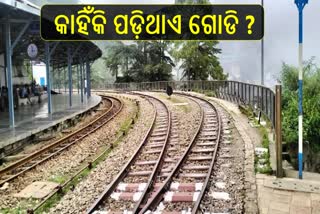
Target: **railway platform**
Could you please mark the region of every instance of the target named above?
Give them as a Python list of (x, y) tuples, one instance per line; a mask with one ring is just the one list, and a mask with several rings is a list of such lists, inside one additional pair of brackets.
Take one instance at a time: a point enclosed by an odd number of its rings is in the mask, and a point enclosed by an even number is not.
[[(261, 214), (272, 214), (276, 213), (281, 214), (320, 214), (320, 196), (319, 185), (320, 187), (319, 176), (315, 173), (307, 173), (306, 171), (304, 180), (298, 180), (294, 178), (286, 178), (278, 179), (272, 176), (268, 176), (263, 174), (256, 174), (257, 182), (257, 187), (258, 196), (259, 210)], [(281, 185), (278, 184), (281, 182)], [(295, 175), (297, 174), (295, 171)]]
[(89, 99), (85, 96), (82, 104), (81, 101), (80, 95), (76, 94), (72, 96), (72, 107), (69, 107), (69, 96), (66, 94), (58, 94), (52, 96), (52, 115), (48, 114), (48, 101), (46, 100), (39, 104), (29, 105), (19, 107), (15, 112), (15, 127), (10, 127), (9, 121), (9, 117), (8, 112), (0, 112), (0, 133), (1, 137), (0, 142), (0, 152), (9, 148), (6, 147), (14, 146), (15, 143), (47, 129), (56, 125), (62, 122), (73, 118), (80, 114), (81, 114), (98, 105), (101, 101), (101, 97), (96, 95), (92, 95)]

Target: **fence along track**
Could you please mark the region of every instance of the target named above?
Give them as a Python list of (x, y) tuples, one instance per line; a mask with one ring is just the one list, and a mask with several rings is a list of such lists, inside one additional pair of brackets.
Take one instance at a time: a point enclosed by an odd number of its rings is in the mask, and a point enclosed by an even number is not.
[(171, 115), (165, 104), (160, 100), (150, 96), (144, 95), (142, 97), (146, 97), (152, 104), (156, 110), (150, 127), (142, 142), (134, 154), (121, 171), (112, 182), (94, 203), (87, 212), (92, 213), (96, 212), (99, 213), (99, 209), (107, 207), (115, 211), (119, 211), (119, 207), (126, 209), (128, 208), (130, 212), (135, 213), (140, 209), (140, 205), (144, 202), (149, 191), (158, 173), (165, 151), (166, 151), (171, 127)]
[(106, 110), (107, 111), (87, 125), (64, 137), (37, 151), (26, 157), (0, 170), (0, 187), (7, 182), (11, 181), (16, 178), (40, 164), (46, 161), (56, 155), (60, 153), (72, 145), (76, 143), (90, 134), (94, 132), (114, 118), (123, 108), (123, 102), (119, 99), (114, 97), (106, 96), (102, 96), (102, 98), (111, 102), (112, 103), (110, 108)]
[(217, 110), (211, 103), (201, 98), (195, 97), (188, 95), (188, 97), (191, 97), (203, 107), (204, 111), (204, 116), (202, 119), (202, 126), (194, 141), (190, 145), (173, 170), (168, 176), (164, 183), (160, 186), (154, 196), (140, 212), (141, 213), (148, 213), (156, 211), (156, 213), (165, 213), (169, 212), (176, 213), (182, 213), (183, 211), (187, 213), (196, 213), (207, 187), (213, 168), (220, 140), (221, 124), (221, 120)]
[(274, 90), (265, 86), (246, 83), (237, 81), (221, 80), (206, 81), (196, 80), (191, 80), (189, 81), (158, 81), (154, 82), (128, 83), (118, 83), (106, 84), (100, 87), (104, 89), (110, 90), (131, 91), (142, 91), (146, 90), (149, 91), (160, 90), (164, 90), (169, 84), (173, 89), (175, 91), (179, 90), (182, 91), (187, 91), (191, 90), (193, 91), (212, 92), (215, 97), (223, 99), (240, 104), (245, 104), (251, 106), (251, 108), (261, 112), (264, 116), (270, 120), (275, 129), (275, 109), (276, 103)]

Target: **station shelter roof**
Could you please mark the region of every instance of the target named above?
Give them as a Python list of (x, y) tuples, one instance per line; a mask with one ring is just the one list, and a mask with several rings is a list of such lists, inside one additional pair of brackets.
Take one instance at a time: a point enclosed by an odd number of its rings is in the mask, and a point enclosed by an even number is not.
[[(5, 23), (10, 20), (11, 26), (11, 43), (13, 43), (24, 27), (26, 23), (30, 22), (29, 26), (22, 36), (13, 50), (13, 59), (31, 60), (30, 59), (27, 53), (27, 48), (30, 43), (36, 44), (38, 48), (38, 55), (35, 61), (45, 61), (45, 41), (41, 38), (39, 29), (40, 23), (40, 7), (26, 0), (0, 0), (0, 38), (0, 55), (6, 52), (5, 39)], [(56, 48), (51, 57), (50, 63), (56, 68), (67, 66), (67, 59), (68, 61), (67, 50), (70, 46), (72, 55), (75, 50), (79, 50), (74, 55), (72, 62), (73, 65), (78, 64), (83, 60), (86, 60), (87, 57), (89, 61), (93, 61), (102, 56), (102, 52), (97, 45), (90, 41), (72, 42), (62, 42), (62, 41), (57, 44)], [(52, 48), (56, 42), (49, 42)]]

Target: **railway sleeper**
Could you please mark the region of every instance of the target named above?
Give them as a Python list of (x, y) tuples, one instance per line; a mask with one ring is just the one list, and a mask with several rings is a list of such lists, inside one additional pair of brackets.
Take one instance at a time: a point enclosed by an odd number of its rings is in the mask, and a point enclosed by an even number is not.
[(215, 146), (216, 144), (217, 143), (210, 142), (207, 142), (203, 143), (198, 143), (194, 146), (200, 146), (198, 147), (207, 146)]
[(118, 201), (135, 201), (133, 202), (139, 201), (143, 193), (141, 192), (113, 192), (110, 197), (115, 200)]
[(217, 139), (217, 137), (206, 137), (208, 136), (204, 137), (200, 136), (198, 139), (198, 140), (203, 141), (216, 141)]
[(161, 137), (152, 137), (151, 135), (150, 142), (154, 142), (165, 141), (165, 136)]
[(216, 138), (217, 137), (217, 133), (215, 131), (211, 130), (209, 131), (202, 131), (200, 135), (200, 137), (206, 137), (211, 136)]
[(196, 148), (192, 149), (192, 153), (211, 153), (215, 151), (215, 149), (213, 148), (199, 149), (194, 149)]
[(149, 161), (138, 161), (134, 164), (137, 165), (153, 165), (157, 163), (157, 160), (151, 160)]
[(178, 177), (185, 178), (205, 178), (207, 177), (207, 173), (182, 173), (178, 175), (180, 176)]
[(6, 180), (12, 177), (14, 175), (10, 174), (6, 174), (6, 175), (1, 176), (1, 180), (0, 183), (2, 183)]
[(211, 156), (192, 156), (188, 158), (188, 161), (211, 161), (213, 157)]
[(130, 172), (129, 171), (128, 176), (150, 176), (152, 172), (153, 171), (132, 171), (134, 172)]
[[(203, 183), (186, 183), (172, 182), (169, 189), (170, 191), (174, 191), (187, 192), (201, 191), (202, 187), (203, 187)], [(117, 186), (116, 191), (121, 192), (132, 192), (137, 191), (141, 192), (144, 191), (147, 186), (147, 183), (121, 183)], [(155, 183), (153, 186), (153, 191), (157, 191), (163, 184), (164, 183)]]
[(200, 194), (200, 191), (190, 192), (177, 192), (169, 191), (165, 193), (164, 198), (164, 202), (176, 203), (183, 202), (189, 202), (191, 203), (197, 201)]
[(162, 148), (163, 147), (163, 143), (155, 143), (153, 144), (147, 145), (146, 148), (152, 148), (150, 149), (158, 148)]
[(210, 169), (210, 165), (187, 165), (182, 168), (184, 170), (206, 170)]
[(157, 125), (157, 129), (163, 129), (168, 127), (168, 124), (165, 124), (161, 125)]
[(163, 128), (159, 129), (159, 128), (153, 131), (153, 133), (156, 133), (154, 134), (161, 132), (162, 133), (167, 131), (167, 128)]
[(161, 150), (156, 150), (152, 149), (154, 150), (149, 150), (144, 152), (144, 154), (150, 154), (161, 153), (162, 150), (160, 149)]

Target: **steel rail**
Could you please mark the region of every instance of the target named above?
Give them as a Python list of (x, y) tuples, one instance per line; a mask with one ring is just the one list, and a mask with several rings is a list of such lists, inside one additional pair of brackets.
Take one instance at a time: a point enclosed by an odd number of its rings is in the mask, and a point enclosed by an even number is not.
[(149, 99), (147, 99), (153, 106), (155, 110), (151, 126), (149, 128), (143, 140), (135, 152), (127, 163), (113, 181), (105, 190), (87, 211), (88, 214), (93, 213), (104, 200), (110, 196), (112, 192), (116, 189), (117, 185), (124, 179), (137, 158), (141, 153), (142, 150), (146, 144), (149, 138), (152, 134), (153, 129), (155, 128), (157, 115), (158, 115), (155, 104), (149, 100), (152, 99), (156, 100), (162, 104), (165, 108), (168, 115), (168, 124), (167, 131), (163, 147), (160, 154), (156, 164), (155, 165), (149, 178), (147, 184), (147, 188), (143, 192), (140, 198), (136, 203), (133, 212), (134, 213), (138, 212), (141, 204), (145, 199), (148, 192), (152, 186), (154, 180), (156, 175), (159, 170), (160, 163), (163, 161), (163, 157), (166, 150), (169, 138), (171, 127), (171, 115), (165, 103), (155, 97), (143, 94), (130, 92), (130, 94), (134, 94), (143, 97), (148, 97)]
[[(5, 183), (10, 181), (16, 178), (26, 172), (32, 169), (41, 163), (51, 158), (79, 141), (95, 131), (107, 123), (111, 120), (122, 110), (123, 106), (123, 102), (119, 99), (114, 97), (106, 96), (101, 96), (105, 99), (111, 100), (112, 104), (110, 108), (104, 113), (100, 116), (92, 121), (87, 125), (64, 137), (39, 150), (24, 158), (0, 170), (0, 177), (8, 173), (29, 162), (32, 162), (32, 160), (40, 157), (47, 152), (52, 149), (67, 142), (67, 145), (63, 147), (42, 159), (38, 161), (30, 166), (15, 174), (6, 179), (0, 181), (0, 187)], [(115, 111), (107, 120), (100, 124), (96, 127), (73, 141), (69, 142), (71, 138), (84, 131), (92, 126), (96, 123), (103, 119), (108, 114), (116, 107), (114, 100), (120, 103), (120, 108)]]
[[(148, 212), (150, 210), (154, 210), (158, 204), (159, 204), (162, 199), (165, 192), (169, 190), (171, 182), (172, 182), (173, 178), (178, 172), (182, 167), (191, 151), (191, 150), (196, 143), (196, 139), (200, 132), (199, 130), (195, 136), (192, 141), (192, 142), (187, 149), (176, 165), (175, 167), (161, 186), (155, 194), (153, 198), (145, 205), (143, 209), (139, 212), (140, 214)], [(214, 154), (212, 160), (210, 164), (209, 170), (206, 177), (204, 184), (192, 210), (192, 214), (196, 214), (197, 211), (208, 185), (215, 161), (216, 160), (217, 152), (220, 140), (221, 128), (221, 119), (219, 113), (214, 105), (208, 101), (200, 97), (184, 93), (176, 93), (176, 92), (173, 94), (183, 95), (181, 96), (191, 97), (195, 99), (199, 99), (205, 102), (211, 106), (215, 111), (217, 115), (218, 119), (218, 131)], [(201, 129), (204, 123), (204, 115), (202, 115), (201, 121)]]
[[(189, 145), (186, 150), (190, 149), (189, 148), (195, 140), (196, 138), (200, 132), (203, 124), (204, 116), (204, 112), (199, 103), (195, 102), (198, 106), (200, 109), (200, 123), (196, 130), (196, 131), (191, 140)], [(141, 211), (144, 207), (140, 207), (140, 210), (136, 210), (137, 213)], [(150, 187), (148, 190), (149, 194), (151, 192), (150, 190), (152, 186), (148, 186)], [(161, 170), (160, 168), (159, 171)], [(154, 181), (155, 183), (155, 180)]]
[[(63, 191), (63, 189), (70, 185), (72, 181), (78, 177), (81, 173), (87, 169), (91, 170), (94, 164), (97, 164), (98, 160), (100, 159), (113, 148), (112, 144), (113, 145), (120, 140), (123, 136), (124, 135), (120, 133), (116, 139), (111, 144), (111, 145), (106, 148), (96, 157), (92, 161), (88, 162), (86, 166), (83, 167), (74, 174), (66, 181), (61, 185), (58, 186), (58, 188), (54, 189), (47, 197), (38, 204), (31, 210), (30, 211), (29, 209), (30, 213), (35, 213), (48, 201), (54, 196), (59, 193)], [(130, 124), (133, 124), (134, 120), (138, 117), (140, 106), (139, 108), (139, 103), (135, 103), (137, 104), (137, 111), (135, 115), (135, 116), (132, 117)]]

